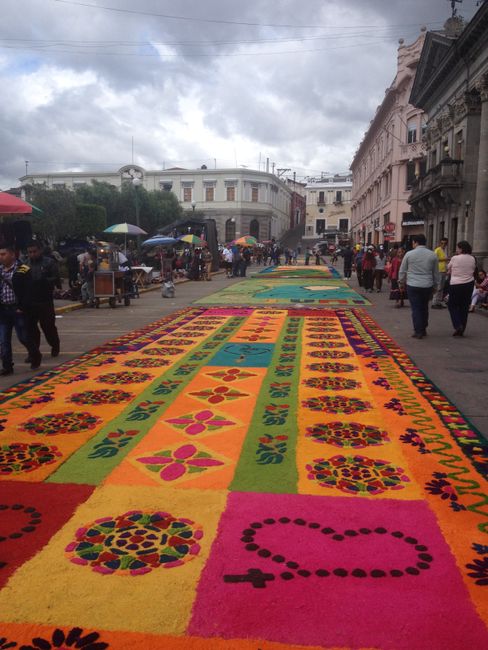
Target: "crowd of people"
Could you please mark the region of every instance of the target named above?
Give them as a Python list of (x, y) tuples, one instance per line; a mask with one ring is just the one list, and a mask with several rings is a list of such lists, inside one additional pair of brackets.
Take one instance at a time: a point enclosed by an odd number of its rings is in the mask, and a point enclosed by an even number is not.
[(427, 247), (425, 234), (411, 236), (412, 249), (407, 252), (396, 244), (386, 255), (383, 246), (376, 247), (372, 245), (363, 247), (357, 246), (353, 256), (353, 265), (356, 271), (359, 286), (366, 292), (381, 292), (383, 280), (388, 279), (390, 286), (390, 299), (395, 301), (395, 308), (402, 308), (407, 300), (410, 304), (414, 331), (412, 337), (419, 339), (426, 337), (429, 318), (429, 303), (432, 299), (432, 309), (448, 309), (453, 327), (453, 336), (462, 338), (467, 325), (468, 313), (472, 312), (478, 307), (488, 309), (488, 278), (485, 271), (477, 268), (477, 263), (470, 244), (465, 240), (457, 242), (455, 254), (450, 257), (447, 252), (448, 239), (443, 237), (434, 251)]

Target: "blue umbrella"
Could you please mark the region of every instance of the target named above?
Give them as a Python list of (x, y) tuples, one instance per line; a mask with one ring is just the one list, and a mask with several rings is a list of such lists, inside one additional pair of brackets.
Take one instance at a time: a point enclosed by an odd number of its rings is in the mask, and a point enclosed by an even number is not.
[(176, 244), (179, 241), (170, 237), (165, 237), (160, 235), (156, 235), (147, 240), (142, 243), (143, 246), (168, 246)]

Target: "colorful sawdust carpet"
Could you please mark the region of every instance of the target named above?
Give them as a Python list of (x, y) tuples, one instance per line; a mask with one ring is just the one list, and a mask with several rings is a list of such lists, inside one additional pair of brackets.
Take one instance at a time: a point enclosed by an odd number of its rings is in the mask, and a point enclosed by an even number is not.
[(195, 308), (184, 310), (4, 392), (0, 417), (0, 648), (185, 649), (373, 648), (383, 650), (453, 650), (488, 647), (487, 619), (488, 613), (488, 497), (483, 477), (487, 467), (487, 446), (469, 423), (368, 316), (357, 310)]
[(251, 305), (255, 306), (300, 304), (327, 307), (341, 307), (370, 305), (369, 301), (349, 287), (343, 280), (329, 280), (325, 281), (318, 278), (314, 280), (300, 280), (294, 279), (286, 280), (272, 279), (268, 280), (260, 279), (252, 279), (233, 284), (218, 292), (202, 298), (196, 302), (205, 305)]
[(326, 264), (320, 265), (284, 265), (267, 267), (250, 276), (259, 279), (301, 279), (305, 278), (328, 279), (337, 279), (341, 278), (340, 273), (333, 266)]

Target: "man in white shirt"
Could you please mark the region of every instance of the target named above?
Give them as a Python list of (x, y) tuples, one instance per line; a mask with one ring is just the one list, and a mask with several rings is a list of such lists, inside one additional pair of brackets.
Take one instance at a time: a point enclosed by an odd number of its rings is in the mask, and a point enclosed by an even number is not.
[(438, 259), (434, 252), (427, 248), (425, 235), (419, 234), (412, 237), (413, 249), (404, 256), (399, 272), (399, 285), (406, 288), (411, 307), (413, 325), (414, 329), (413, 338), (422, 339), (427, 333), (429, 313), (428, 304), (439, 282)]
[(222, 255), (226, 270), (226, 278), (232, 278), (233, 259), (233, 255), (232, 250), (230, 245), (223, 248)]

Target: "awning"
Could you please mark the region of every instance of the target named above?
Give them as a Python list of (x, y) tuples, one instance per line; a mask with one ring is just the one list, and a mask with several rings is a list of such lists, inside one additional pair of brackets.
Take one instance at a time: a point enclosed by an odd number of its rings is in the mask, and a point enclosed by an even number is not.
[(0, 192), (0, 214), (31, 214), (33, 209), (31, 205), (17, 197), (6, 192)]

